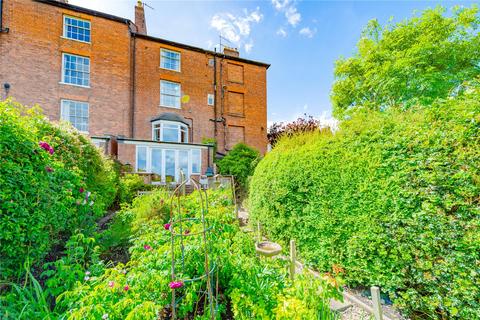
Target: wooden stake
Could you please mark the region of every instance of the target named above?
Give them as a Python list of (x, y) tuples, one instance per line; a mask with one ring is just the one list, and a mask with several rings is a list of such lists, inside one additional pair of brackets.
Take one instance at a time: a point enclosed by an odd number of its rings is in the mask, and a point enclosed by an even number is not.
[(371, 288), (371, 292), (373, 307), (374, 315), (376, 320), (383, 320), (383, 316), (381, 304), (380, 295), (380, 291), (379, 287), (375, 286), (372, 286)]
[(257, 241), (259, 244), (262, 240), (260, 225), (259, 221), (258, 223), (257, 221), (257, 233), (258, 231), (257, 238), (258, 236)]
[(290, 240), (290, 276), (292, 281), (294, 281), (295, 276), (296, 264), (296, 251), (295, 240)]

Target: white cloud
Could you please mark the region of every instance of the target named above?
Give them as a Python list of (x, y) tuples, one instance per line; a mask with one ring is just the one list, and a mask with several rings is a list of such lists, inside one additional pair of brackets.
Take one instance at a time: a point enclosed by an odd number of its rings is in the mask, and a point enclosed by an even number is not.
[(298, 11), (296, 5), (296, 1), (288, 0), (271, 0), (272, 4), (277, 11), (280, 12), (284, 13), (285, 17), (287, 20), (288, 24), (289, 24), (294, 27), (301, 21), (301, 15)]
[(308, 27), (303, 27), (299, 32), (299, 34), (308, 38), (311, 38), (316, 34), (317, 30), (316, 28), (312, 29), (311, 29)]
[(287, 32), (282, 28), (279, 28), (276, 33), (278, 35), (285, 38), (287, 36)]
[(253, 42), (248, 42), (250, 43), (246, 43), (244, 46), (246, 52), (249, 53), (250, 53), (253, 47)]
[(216, 30), (225, 38), (233, 44), (239, 47), (243, 45), (247, 53), (250, 52), (253, 46), (253, 41), (249, 38), (251, 31), (252, 25), (260, 23), (263, 18), (263, 16), (258, 6), (255, 11), (250, 12), (246, 9), (243, 10), (243, 14), (239, 15), (235, 15), (231, 13), (218, 13), (213, 16), (210, 22), (210, 26)]
[(303, 106), (303, 110), (306, 110), (304, 111), (308, 110), (308, 104), (306, 104)]

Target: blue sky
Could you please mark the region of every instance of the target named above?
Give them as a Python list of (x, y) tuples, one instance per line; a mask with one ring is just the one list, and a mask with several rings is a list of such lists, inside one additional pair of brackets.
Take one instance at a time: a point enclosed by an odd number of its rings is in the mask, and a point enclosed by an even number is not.
[[(369, 20), (376, 18), (383, 24), (392, 16), (396, 22), (412, 16), (415, 10), (421, 10), (441, 4), (447, 7), (458, 5), (470, 6), (475, 1), (302, 1), (288, 0), (242, 1), (156, 1), (150, 0), (144, 2), (155, 9), (146, 8), (147, 30), (150, 35), (209, 49), (213, 49), (218, 43), (220, 34), (231, 40), (231, 45), (239, 48), (241, 57), (267, 62), (272, 65), (268, 71), (268, 122), (293, 120), (305, 113), (309, 114), (326, 121), (331, 117), (331, 106), (329, 95), (334, 78), (333, 71), (335, 60), (342, 56), (347, 57), (352, 55), (363, 28)], [(82, 6), (120, 16), (133, 20), (135, 0), (70, 0), (69, 3)]]

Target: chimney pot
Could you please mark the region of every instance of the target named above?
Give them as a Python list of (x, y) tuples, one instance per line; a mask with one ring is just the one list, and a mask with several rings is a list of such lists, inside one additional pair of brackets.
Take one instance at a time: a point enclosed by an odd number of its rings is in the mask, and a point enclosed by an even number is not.
[(146, 22), (145, 17), (144, 6), (142, 2), (143, 1), (138, 1), (136, 6), (135, 7), (135, 19), (136, 31), (137, 33), (146, 35), (147, 33)]
[(237, 57), (239, 57), (239, 50), (238, 52), (237, 48), (233, 48), (227, 47), (225, 46), (223, 50), (223, 53), (226, 55)]

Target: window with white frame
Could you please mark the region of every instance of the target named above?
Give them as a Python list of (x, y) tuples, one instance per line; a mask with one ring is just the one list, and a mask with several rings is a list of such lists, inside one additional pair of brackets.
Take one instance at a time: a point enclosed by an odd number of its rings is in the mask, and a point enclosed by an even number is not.
[(191, 152), (191, 165), (192, 163), (191, 169), (191, 173), (194, 174), (200, 174), (201, 170), (201, 150), (197, 149), (192, 149)]
[(209, 106), (213, 106), (214, 104), (214, 94), (208, 94), (207, 97), (207, 103)]
[(76, 101), (70, 100), (61, 100), (61, 119), (68, 121), (77, 129), (82, 132), (88, 132), (89, 128), (89, 104), (85, 102)]
[(181, 90), (181, 85), (178, 83), (168, 81), (164, 80), (160, 80), (160, 105), (164, 107), (181, 108), (180, 100)]
[(165, 49), (161, 49), (161, 59), (160, 63), (161, 67), (162, 68), (175, 71), (180, 71), (180, 64), (181, 54), (178, 52), (173, 51)]
[(148, 172), (155, 173), (161, 177), (161, 181), (168, 183), (173, 182), (180, 181), (182, 171), (187, 180), (192, 175), (196, 175), (201, 173), (202, 163), (202, 150), (197, 147), (180, 147), (150, 146), (138, 145), (136, 148), (136, 164), (135, 168), (137, 172)]
[(182, 123), (175, 122), (171, 121), (163, 121), (159, 120), (161, 121), (156, 121), (152, 123), (152, 139), (156, 141), (169, 142), (173, 142), (188, 143), (188, 126)]
[(89, 87), (90, 85), (90, 58), (71, 54), (63, 53), (62, 74), (62, 82), (66, 84), (71, 84), (80, 86)]
[(90, 42), (90, 38), (91, 26), (90, 21), (85, 20), (74, 17), (64, 15), (63, 34), (64, 37), (70, 39), (85, 42)]

